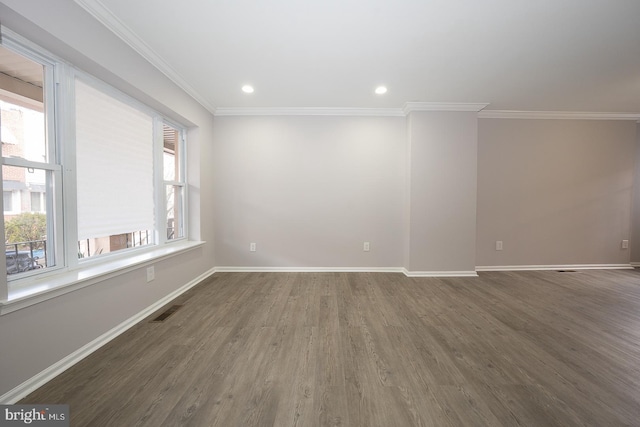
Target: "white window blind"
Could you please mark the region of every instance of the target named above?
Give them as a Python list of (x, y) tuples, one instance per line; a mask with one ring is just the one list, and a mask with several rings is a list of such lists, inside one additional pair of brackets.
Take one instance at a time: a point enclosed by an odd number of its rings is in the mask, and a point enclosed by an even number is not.
[(151, 116), (76, 79), (76, 140), (78, 235), (79, 240), (116, 235), (154, 229), (153, 146), (153, 121)]

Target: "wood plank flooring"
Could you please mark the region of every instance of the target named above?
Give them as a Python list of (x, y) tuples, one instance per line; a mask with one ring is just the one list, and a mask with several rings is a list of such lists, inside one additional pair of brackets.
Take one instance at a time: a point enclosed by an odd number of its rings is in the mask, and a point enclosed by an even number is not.
[(72, 426), (530, 426), (640, 426), (640, 270), (598, 271), (568, 272), (508, 272), (480, 273), (480, 278), (412, 278), (390, 273), (218, 273), (171, 303), (185, 305), (163, 323), (152, 323), (153, 315), (24, 399), (22, 403), (70, 404)]

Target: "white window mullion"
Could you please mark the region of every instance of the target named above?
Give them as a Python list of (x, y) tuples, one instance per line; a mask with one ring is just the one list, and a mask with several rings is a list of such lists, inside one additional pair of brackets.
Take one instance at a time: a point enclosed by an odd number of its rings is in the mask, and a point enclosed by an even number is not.
[(183, 188), (182, 209), (183, 219), (181, 225), (183, 228), (183, 237), (188, 240), (188, 225), (189, 221), (188, 210), (188, 194), (186, 182), (187, 182), (187, 157), (186, 130), (183, 128), (180, 133), (181, 155), (180, 160), (180, 174), (179, 178), (182, 183)]
[(154, 230), (157, 244), (164, 244), (167, 239), (166, 226), (167, 220), (165, 194), (163, 180), (163, 154), (164, 150), (163, 143), (163, 120), (157, 116), (154, 119), (154, 184), (155, 206), (155, 214), (156, 222)]
[(63, 229), (64, 213), (62, 196), (63, 192), (62, 186), (63, 176), (61, 164), (63, 159), (59, 156), (58, 148), (60, 121), (60, 108), (61, 98), (59, 88), (59, 82), (69, 74), (69, 67), (61, 63), (58, 63), (45, 68), (44, 75), (45, 82), (50, 82), (44, 85), (44, 104), (46, 125), (45, 126), (46, 131), (47, 159), (50, 164), (55, 164), (53, 171), (47, 173), (46, 192), (50, 195), (45, 198), (44, 205), (48, 216), (47, 231), (46, 265), (62, 268), (65, 264)]
[(65, 65), (57, 86), (58, 90), (58, 108), (59, 114), (57, 122), (58, 126), (57, 133), (59, 140), (65, 142), (59, 145), (59, 150), (57, 154), (64, 166), (62, 177), (64, 184), (64, 192), (56, 201), (65, 208), (62, 226), (64, 239), (59, 238), (67, 266), (72, 269), (78, 266), (78, 246), (77, 217), (77, 195), (75, 157), (76, 138), (75, 125), (75, 74), (70, 67)]
[(185, 128), (181, 128), (180, 142), (182, 150), (182, 155), (180, 159), (180, 168), (181, 170), (180, 179), (183, 183), (184, 187), (184, 191), (182, 203), (183, 220), (182, 223), (184, 238), (189, 240), (189, 227), (188, 194), (189, 192), (187, 186), (188, 166), (188, 149), (186, 141), (186, 136), (187, 132)]
[(188, 193), (186, 184), (187, 170), (187, 154), (186, 131), (183, 127), (180, 131), (180, 135), (181, 155), (179, 160), (180, 164), (180, 169), (179, 180), (181, 181), (182, 193), (181, 205), (182, 215), (181, 227), (183, 228), (182, 233), (183, 238), (187, 239), (188, 237), (188, 205), (187, 201)]

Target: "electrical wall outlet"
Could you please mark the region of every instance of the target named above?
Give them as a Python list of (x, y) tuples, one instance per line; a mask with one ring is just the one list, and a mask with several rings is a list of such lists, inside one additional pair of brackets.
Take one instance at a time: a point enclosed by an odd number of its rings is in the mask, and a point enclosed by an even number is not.
[(503, 241), (496, 241), (496, 246), (495, 244), (496, 250), (497, 251), (502, 251), (503, 249)]
[(364, 242), (363, 249), (363, 251), (367, 252), (370, 251), (370, 242)]
[(154, 280), (155, 278), (155, 271), (154, 266), (150, 266), (149, 268), (148, 266), (146, 270), (147, 282), (150, 282)]
[(250, 249), (248, 249), (252, 252), (255, 252), (257, 250), (256, 247), (256, 243), (250, 243)]
[(629, 240), (622, 240), (622, 249), (628, 249), (629, 247)]

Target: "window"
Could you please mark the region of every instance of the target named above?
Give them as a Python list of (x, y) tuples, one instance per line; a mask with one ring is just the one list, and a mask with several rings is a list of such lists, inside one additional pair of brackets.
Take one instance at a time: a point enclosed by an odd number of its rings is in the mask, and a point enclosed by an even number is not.
[(13, 211), (13, 193), (10, 191), (3, 191), (3, 200), (4, 212), (9, 212)]
[(3, 77), (0, 81), (0, 139), (2, 143), (2, 172), (4, 215), (5, 253), (8, 277), (20, 277), (57, 266), (61, 248), (57, 239), (60, 234), (60, 211), (55, 209), (55, 189), (60, 188), (61, 168), (57, 161), (55, 150), (54, 128), (51, 120), (53, 109), (53, 82), (54, 64), (46, 59), (31, 51), (8, 41), (9, 46), (0, 46), (0, 72)]
[[(78, 258), (83, 259), (136, 247), (160, 244), (185, 237), (185, 225), (184, 221), (185, 201), (184, 133), (182, 129), (167, 122), (148, 109), (125, 96), (96, 81), (87, 82), (77, 77), (75, 84), (77, 195)], [(161, 160), (155, 161), (157, 152), (162, 154)], [(161, 132), (162, 138), (156, 137)]]
[(185, 130), (153, 110), (104, 83), (53, 58), (35, 46), (5, 28), (0, 45), (0, 139), (2, 143), (3, 228), (5, 237), (8, 290), (20, 289), (21, 294), (34, 275), (62, 273), (102, 262), (106, 267), (116, 254), (145, 250), (183, 239), (187, 236), (186, 211), (187, 189), (185, 159)]
[(137, 246), (142, 246), (154, 243), (154, 192), (153, 117), (77, 79), (75, 88), (76, 116), (77, 217), (78, 221), (79, 257), (84, 258)]
[(45, 193), (40, 191), (31, 191), (30, 194), (30, 211), (33, 212), (40, 212), (44, 211), (44, 197)]
[(184, 178), (184, 168), (181, 164), (183, 160), (183, 135), (181, 131), (164, 122), (163, 127), (163, 183), (165, 191), (166, 234), (166, 240), (173, 240), (185, 237), (184, 230), (185, 183)]

